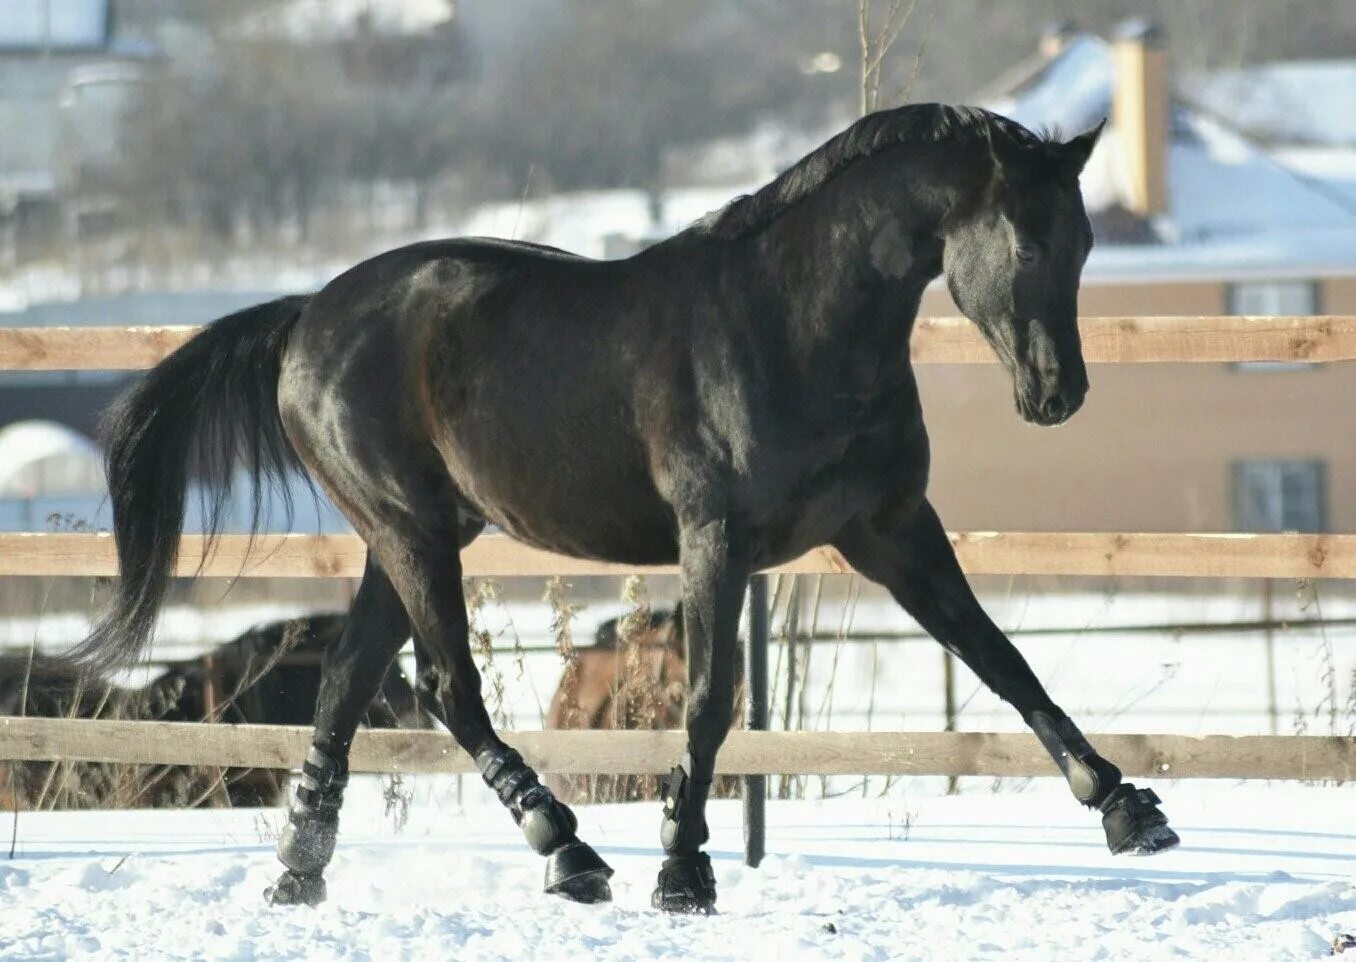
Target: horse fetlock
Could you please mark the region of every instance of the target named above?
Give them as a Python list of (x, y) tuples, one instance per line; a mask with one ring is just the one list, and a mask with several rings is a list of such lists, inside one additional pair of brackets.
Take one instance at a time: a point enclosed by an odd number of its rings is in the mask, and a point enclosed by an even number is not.
[(516, 751), (506, 748), (485, 751), (476, 756), (476, 763), (484, 779), (509, 810), (531, 847), (539, 854), (546, 856), (544, 891), (576, 902), (593, 903), (610, 901), (611, 893), (608, 881), (614, 872), (591, 847), (576, 838), (577, 820), (570, 808), (556, 799), (553, 793), (539, 782), (537, 776)]
[(1028, 724), (1062, 772), (1076, 798), (1089, 808), (1099, 807), (1121, 783), (1121, 772), (1117, 767), (1099, 755), (1070, 718), (1058, 709), (1031, 712)]
[(511, 813), (530, 846), (541, 855), (548, 855), (575, 839), (577, 820), (571, 809), (556, 799), (550, 789), (540, 783), (534, 770), (527, 766), (519, 754), (511, 749), (482, 751), (475, 759), (484, 779)]
[(709, 832), (704, 815), (704, 808), (711, 781), (698, 781), (692, 777), (693, 765), (692, 755), (688, 753), (663, 781), (662, 791), (664, 817), (661, 823), (661, 841), (667, 854), (693, 852), (709, 840)]

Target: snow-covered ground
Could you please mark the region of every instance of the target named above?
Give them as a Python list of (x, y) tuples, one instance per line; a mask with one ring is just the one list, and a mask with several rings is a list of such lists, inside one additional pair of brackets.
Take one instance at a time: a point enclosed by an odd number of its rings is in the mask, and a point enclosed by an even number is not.
[(1184, 847), (1149, 861), (1110, 857), (1097, 822), (1049, 780), (1024, 793), (770, 803), (769, 857), (757, 871), (741, 865), (738, 803), (712, 804), (713, 853), (720, 889), (718, 918), (667, 918), (648, 908), (657, 862), (658, 805), (580, 808), (581, 832), (616, 868), (612, 906), (576, 906), (540, 894), (542, 861), (527, 849), (505, 813), (484, 803), (488, 792), (468, 779), (463, 808), (448, 781), (419, 783), (409, 821), (399, 833), (383, 811), (377, 782), (355, 782), (329, 884), (330, 900), (320, 908), (265, 908), (259, 893), (278, 871), (267, 836), (278, 815), (241, 811), (28, 814), (20, 817), (18, 856), (0, 863), (0, 958), (10, 960), (110, 959), (501, 960), (676, 959), (1029, 960), (1304, 960), (1322, 958), (1335, 934), (1356, 929), (1356, 838), (1350, 816), (1356, 797), (1351, 789), (1260, 785), (1157, 784)]

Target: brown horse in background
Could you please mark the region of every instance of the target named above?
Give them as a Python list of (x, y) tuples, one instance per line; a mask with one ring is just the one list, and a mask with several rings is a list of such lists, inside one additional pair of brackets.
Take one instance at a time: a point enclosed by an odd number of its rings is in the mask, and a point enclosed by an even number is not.
[[(553, 730), (665, 730), (683, 727), (688, 680), (681, 602), (672, 612), (657, 609), (634, 625), (631, 617), (609, 619), (598, 626), (592, 647), (580, 649), (564, 672), (551, 701), (544, 727)], [(587, 775), (548, 775), (545, 782), (558, 797), (568, 802), (614, 802), (658, 799), (661, 779), (654, 776), (600, 773)], [(739, 779), (722, 775), (711, 790), (716, 797), (736, 797), (739, 793)], [(733, 728), (742, 724), (742, 674), (736, 684)]]

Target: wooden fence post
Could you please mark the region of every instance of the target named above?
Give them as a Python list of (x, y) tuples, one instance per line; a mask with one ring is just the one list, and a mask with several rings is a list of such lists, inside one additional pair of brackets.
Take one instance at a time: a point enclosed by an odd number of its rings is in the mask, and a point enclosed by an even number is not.
[[(768, 719), (768, 681), (767, 674), (769, 637), (768, 576), (760, 574), (751, 577), (748, 594), (748, 635), (745, 647), (745, 673), (747, 696), (747, 729), (755, 731), (767, 730)], [(766, 848), (765, 808), (766, 804), (766, 775), (748, 775), (743, 780), (743, 806), (745, 849), (745, 863), (751, 867), (757, 867), (763, 859)]]

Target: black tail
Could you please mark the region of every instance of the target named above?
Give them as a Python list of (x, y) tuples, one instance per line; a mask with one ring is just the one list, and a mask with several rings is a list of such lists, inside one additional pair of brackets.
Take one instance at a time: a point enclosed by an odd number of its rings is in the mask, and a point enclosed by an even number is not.
[(281, 360), (292, 328), (310, 297), (292, 296), (243, 310), (213, 322), (157, 366), (109, 411), (104, 421), (107, 472), (120, 574), (112, 609), (101, 618), (90, 636), (65, 656), (85, 672), (102, 672), (130, 665), (148, 645), (177, 560), (189, 479), (202, 484), (205, 528), (210, 540), (219, 534), (230, 503), (233, 477), (239, 465), (249, 472), (253, 493), (252, 531), (258, 531), (265, 496), (271, 487), (282, 491), (287, 510), (292, 510), (283, 479), (300, 464), (282, 428), (277, 399)]

